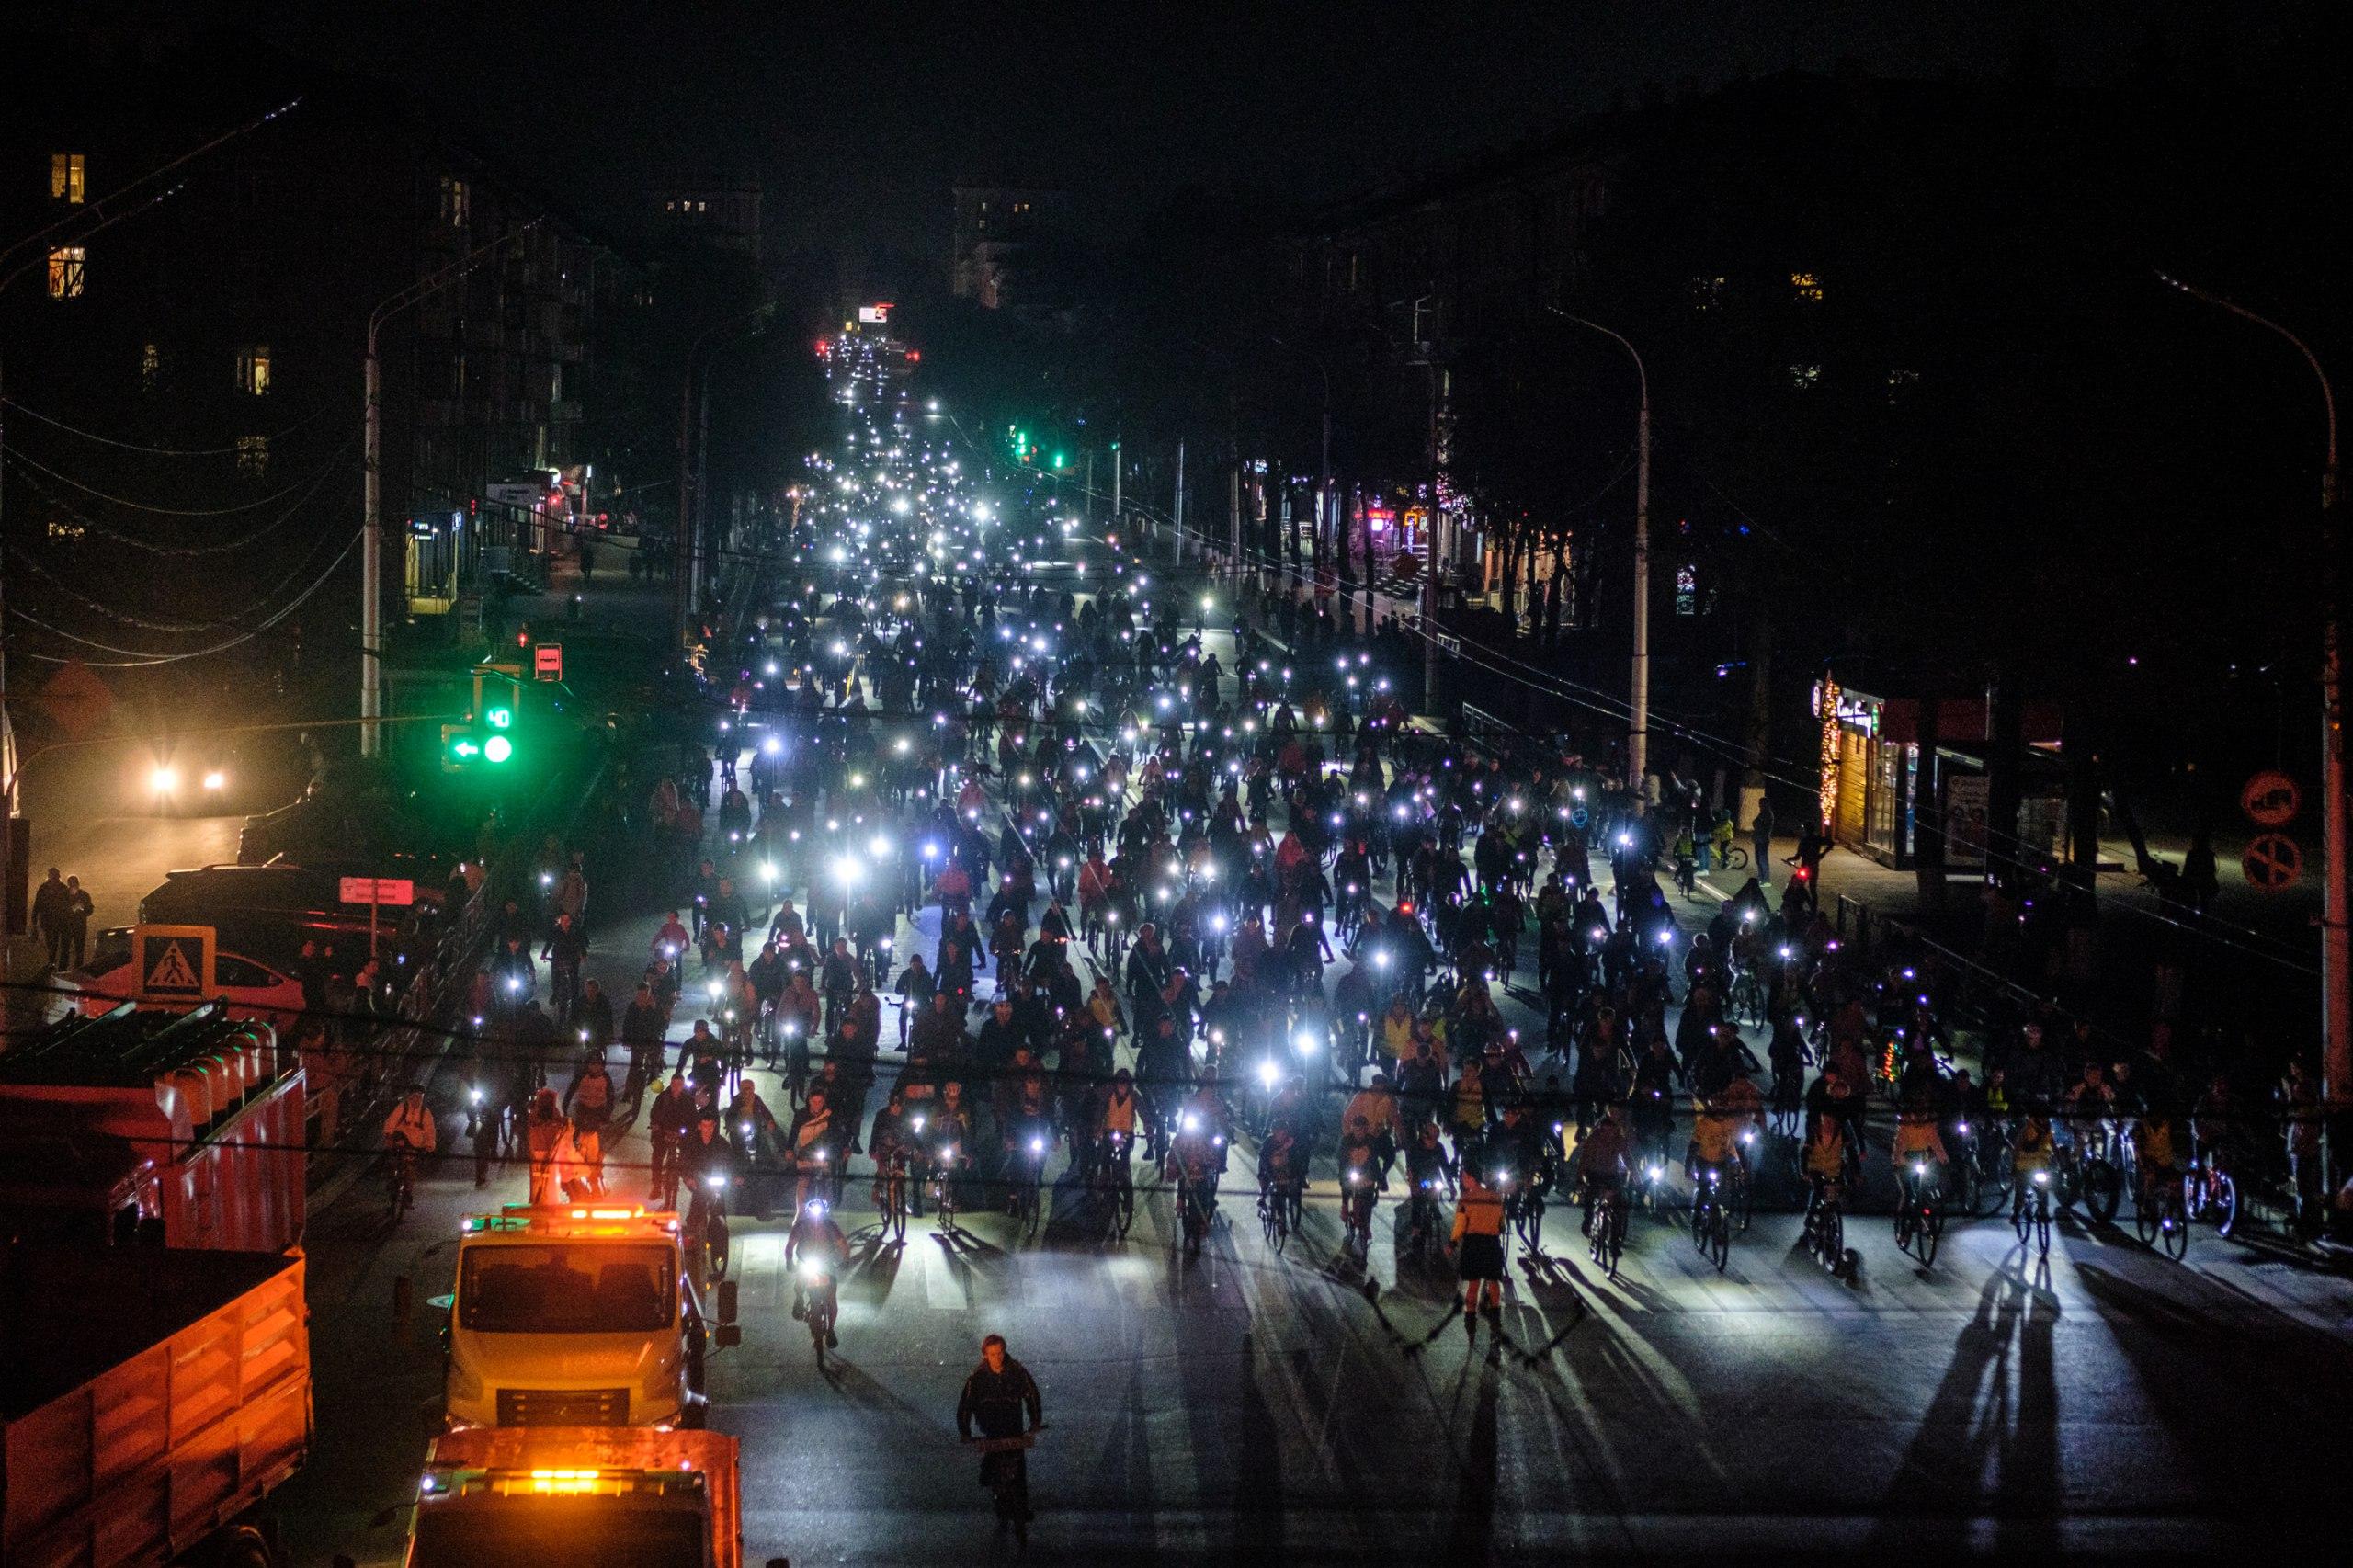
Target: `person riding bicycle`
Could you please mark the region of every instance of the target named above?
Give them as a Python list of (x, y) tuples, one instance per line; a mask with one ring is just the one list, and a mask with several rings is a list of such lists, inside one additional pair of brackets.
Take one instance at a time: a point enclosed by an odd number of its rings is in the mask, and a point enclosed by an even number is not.
[(843, 1140), (836, 1137), (827, 1096), (823, 1089), (812, 1085), (804, 1109), (795, 1117), (783, 1141), (784, 1155), (795, 1174), (795, 1205), (797, 1210), (817, 1192), (830, 1193), (832, 1176), (839, 1157), (837, 1150)]
[(1846, 1119), (1836, 1114), (1827, 1113), (1813, 1115), (1808, 1125), (1800, 1164), (1811, 1187), (1835, 1187), (1842, 1184), (1847, 1171), (1847, 1143)]
[(1386, 1189), (1388, 1175), (1397, 1156), (1398, 1104), (1386, 1074), (1375, 1073), (1369, 1086), (1351, 1096), (1343, 1109), (1343, 1126), (1360, 1119), (1368, 1124), (1374, 1142), (1380, 1187)]
[(1426, 1121), (1417, 1125), (1413, 1138), (1404, 1150), (1404, 1164), (1409, 1187), (1415, 1195), (1423, 1192), (1425, 1182), (1432, 1184), (1427, 1189), (1432, 1195), (1442, 1189), (1450, 1196), (1454, 1190), (1458, 1167), (1440, 1139), (1437, 1123)]
[(2055, 1145), (2050, 1123), (2039, 1108), (2030, 1108), (2021, 1114), (2013, 1133), (2011, 1153), (2016, 1193), (2014, 1212), (2026, 1205), (2029, 1187), (2038, 1176), (2047, 1177), (2055, 1158)]
[(2107, 1123), (2116, 1111), (2114, 1088), (2107, 1081), (2103, 1066), (2096, 1061), (2085, 1062), (2081, 1080), (2069, 1087), (2064, 1099), (2064, 1126), (2078, 1166), (2097, 1153), (2105, 1153)]
[(2180, 1179), (2179, 1143), (2175, 1119), (2167, 1111), (2153, 1108), (2135, 1122), (2134, 1142), (2139, 1188), (2135, 1201), (2143, 1206), (2154, 1204), (2155, 1195)]
[[(1692, 1137), (1687, 1152), (1686, 1169), (1696, 1187), (1703, 1187), (1711, 1175), (1727, 1185), (1745, 1166), (1741, 1134), (1754, 1131), (1761, 1114), (1754, 1087), (1744, 1076), (1737, 1076), (1716, 1099), (1702, 1103), (1695, 1116)], [(1744, 1099), (1736, 1089), (1745, 1083), (1749, 1093)]]
[[(783, 1264), (794, 1279), (791, 1318), (802, 1322), (807, 1313), (807, 1287), (813, 1278), (838, 1279), (838, 1271), (849, 1255), (847, 1239), (824, 1198), (812, 1198), (801, 1206), (787, 1239)], [(828, 1349), (837, 1346), (837, 1336), (830, 1328), (825, 1337)], [(805, 1267), (795, 1268), (796, 1257), (803, 1261)]]
[(1300, 1159), (1296, 1140), (1289, 1127), (1279, 1124), (1270, 1128), (1260, 1142), (1256, 1179), (1263, 1197), (1270, 1202), (1290, 1199), (1294, 1188), (1303, 1188), (1305, 1180), (1304, 1163)]
[(1580, 1142), (1575, 1153), (1583, 1219), (1580, 1232), (1589, 1237), (1595, 1210), (1605, 1195), (1621, 1192), (1633, 1158), (1632, 1143), (1626, 1126), (1626, 1108), (1612, 1102)]
[(394, 1107), (383, 1124), (382, 1142), (397, 1161), (397, 1178), (413, 1195), (415, 1181), (415, 1164), (417, 1156), (433, 1154), (438, 1142), (435, 1121), (421, 1085), (410, 1084), (401, 1102)]
[(1900, 1191), (1904, 1187), (1906, 1174), (1915, 1164), (1924, 1165), (1923, 1190), (1933, 1190), (1941, 1179), (1949, 1156), (1939, 1128), (1939, 1108), (1933, 1096), (1922, 1092), (1907, 1098), (1900, 1108), (1891, 1148), (1891, 1166)]

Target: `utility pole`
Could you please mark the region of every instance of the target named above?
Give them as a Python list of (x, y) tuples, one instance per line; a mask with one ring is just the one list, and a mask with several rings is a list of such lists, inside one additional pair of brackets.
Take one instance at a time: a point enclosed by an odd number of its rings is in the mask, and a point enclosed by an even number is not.
[(381, 511), (381, 369), (378, 345), (381, 326), (388, 319), (467, 275), (500, 249), (533, 233), (542, 221), (537, 219), (472, 249), (466, 256), (381, 301), (369, 317), (365, 344), (361, 653), (360, 741), (363, 757), (378, 756), (381, 746), (382, 635), (381, 581), (382, 537)]
[[(698, 548), (694, 519), (700, 507), (700, 462), (693, 438), (696, 362), (706, 342), (716, 334), (769, 314), (777, 306), (770, 301), (709, 326), (689, 344), (682, 374), (678, 452), (679, 459), (677, 523), (673, 544), (673, 612), (675, 645), (683, 650), (692, 644), (693, 615), (699, 603), (698, 582), (701, 554)], [(708, 406), (705, 402), (703, 426), (707, 437)]]
[(1110, 443), (1112, 488), (1111, 502), (1111, 526), (1116, 530), (1120, 528), (1122, 515), (1122, 464), (1120, 441), (1115, 437)]
[(1648, 520), (1651, 458), (1651, 411), (1646, 371), (1638, 351), (1622, 335), (1595, 322), (1551, 305), (1552, 312), (1610, 338), (1627, 352), (1637, 370), (1640, 397), (1637, 435), (1636, 510), (1633, 558), (1632, 644), (1629, 721), (1628, 782), (1634, 790), (1638, 811), (1646, 808), (1651, 800), (1646, 783), (1649, 694), (1649, 653), (1650, 573)]
[(1233, 576), (1238, 585), (1241, 576), (1241, 563), (1242, 460), (1237, 450), (1229, 476), (1229, 563)]
[(1185, 443), (1180, 439), (1176, 452), (1173, 516), (1174, 523), (1171, 545), (1171, 567), (1181, 565), (1184, 547), (1185, 510)]
[(2221, 296), (2212, 294), (2160, 272), (2160, 278), (2177, 290), (2270, 331), (2297, 349), (2319, 383), (2325, 421), (2325, 449), (2320, 479), (2320, 564), (2324, 589), (2321, 673), (2323, 709), (2321, 812), (2324, 830), (2324, 908), (2322, 928), (2323, 1100), (2325, 1106), (2323, 1201), (2325, 1205), (2346, 1179), (2342, 1129), (2336, 1126), (2353, 1108), (2353, 891), (2347, 890), (2348, 824), (2346, 787), (2341, 618), (2344, 572), (2336, 517), (2339, 470), (2337, 418), (2331, 385), (2316, 355), (2304, 341), (2277, 323)]

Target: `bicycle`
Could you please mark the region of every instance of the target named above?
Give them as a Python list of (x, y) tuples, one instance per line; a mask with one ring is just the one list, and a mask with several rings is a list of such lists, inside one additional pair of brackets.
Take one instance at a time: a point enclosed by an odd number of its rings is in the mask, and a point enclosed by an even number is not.
[(2177, 1262), (2186, 1255), (2189, 1225), (2187, 1188), (2191, 1177), (2187, 1175), (2179, 1178), (2154, 1178), (2144, 1183), (2135, 1198), (2135, 1229), (2143, 1245), (2161, 1246), (2167, 1256)]
[(956, 1233), (957, 1196), (956, 1176), (959, 1156), (957, 1145), (945, 1144), (932, 1161), (930, 1187), (938, 1228), (942, 1233)]
[(1628, 1208), (1621, 1186), (1614, 1183), (1601, 1188), (1596, 1197), (1588, 1221), (1591, 1257), (1611, 1280), (1616, 1279), (1624, 1245), (1628, 1221)]
[(687, 1225), (689, 1274), (699, 1290), (724, 1278), (729, 1260), (729, 1235), (723, 1210), (724, 1193), (729, 1180), (724, 1175), (716, 1174), (699, 1179), (690, 1204)]
[(1360, 1259), (1370, 1252), (1373, 1217), (1378, 1199), (1377, 1190), (1371, 1173), (1360, 1167), (1351, 1167), (1345, 1174), (1343, 1187), (1344, 1251), (1353, 1249)]
[(903, 1146), (892, 1150), (876, 1182), (876, 1197), (882, 1237), (894, 1244), (904, 1244), (909, 1211), (908, 1199), (909, 1155)]
[(1720, 850), (1717, 855), (1722, 869), (1728, 873), (1744, 871), (1749, 869), (1751, 862), (1750, 851), (1735, 844), (1731, 846)]
[(1894, 1218), (1895, 1241), (1899, 1250), (1915, 1255), (1924, 1269), (1932, 1267), (1941, 1239), (1943, 1218), (1935, 1184), (1931, 1181), (1927, 1161), (1915, 1159), (1905, 1166)]
[(404, 1139), (397, 1137), (389, 1152), (391, 1157), (387, 1172), (389, 1222), (397, 1226), (415, 1201), (415, 1151)]
[(1507, 1200), (1507, 1211), (1522, 1246), (1529, 1256), (1542, 1257), (1542, 1222), (1544, 1212), (1544, 1181), (1535, 1180), (1522, 1185), (1506, 1176), (1512, 1194)]
[(1408, 1199), (1407, 1224), (1404, 1256), (1427, 1266), (1435, 1256), (1442, 1254), (1436, 1194), (1438, 1185), (1435, 1179), (1426, 1178), (1417, 1183)]
[(1842, 1275), (1847, 1267), (1843, 1225), (1843, 1184), (1820, 1177), (1813, 1182), (1803, 1222), (1803, 1241), (1809, 1253), (1835, 1277)]
[(801, 1278), (806, 1291), (806, 1305), (801, 1313), (810, 1331), (815, 1358), (822, 1367), (828, 1348), (837, 1345), (838, 1293), (835, 1271), (825, 1260), (804, 1257), (799, 1265)]
[(1702, 1256), (1713, 1262), (1721, 1272), (1727, 1266), (1733, 1222), (1722, 1191), (1722, 1176), (1716, 1166), (1706, 1167), (1695, 1190), (1690, 1213), (1690, 1227), (1693, 1239)]
[(2239, 1213), (2239, 1193), (2235, 1181), (2217, 1155), (2203, 1161), (2193, 1160), (2182, 1184), (2187, 1217), (2193, 1221), (2213, 1222), (2219, 1236), (2227, 1237), (2233, 1233)]
[(2091, 1220), (2104, 1226), (2113, 1221), (2120, 1205), (2124, 1182), (2121, 1172), (2108, 1150), (2104, 1132), (2075, 1170), (2072, 1197), (2081, 1199)]
[(1042, 1166), (1046, 1148), (1043, 1136), (1032, 1133), (1024, 1153), (1017, 1155), (1025, 1168), (1014, 1182), (1009, 1207), (1017, 1232), (1026, 1239), (1035, 1236), (1041, 1218)]
[(1264, 1240), (1268, 1248), (1279, 1256), (1283, 1252), (1290, 1233), (1286, 1211), (1287, 1207), (1279, 1193), (1266, 1189), (1259, 1194), (1256, 1206)]
[(2015, 1185), (2012, 1210), (2012, 1225), (2021, 1246), (2033, 1238), (2040, 1257), (2047, 1257), (2050, 1244), (2052, 1217), (2051, 1198), (2053, 1174), (2046, 1169), (2037, 1169), (2027, 1183)]
[(1132, 1174), (1130, 1165), (1128, 1134), (1114, 1131), (1104, 1135), (1089, 1175), (1089, 1184), (1099, 1213), (1103, 1214), (1109, 1242), (1123, 1242), (1132, 1223), (1134, 1208)]
[(1179, 1211), (1182, 1245), (1187, 1258), (1198, 1257), (1213, 1221), (1216, 1201), (1213, 1189), (1206, 1179), (1197, 1179), (1189, 1170), (1180, 1170), (1176, 1191), (1176, 1198)]

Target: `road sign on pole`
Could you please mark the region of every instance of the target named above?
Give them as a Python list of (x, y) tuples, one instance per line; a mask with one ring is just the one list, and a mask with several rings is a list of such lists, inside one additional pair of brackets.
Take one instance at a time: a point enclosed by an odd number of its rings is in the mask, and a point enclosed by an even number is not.
[(2296, 816), (2301, 807), (2301, 790), (2291, 777), (2279, 771), (2266, 770), (2255, 774), (2243, 789), (2240, 801), (2244, 813), (2259, 827), (2272, 828), (2283, 826)]
[(146, 1003), (192, 1005), (216, 994), (215, 927), (201, 926), (141, 925), (132, 929), (132, 950), (140, 1000)]
[(2301, 876), (2302, 852), (2293, 840), (2281, 834), (2272, 833), (2258, 835), (2247, 845), (2242, 859), (2243, 874), (2249, 884), (2262, 891), (2282, 891), (2293, 885)]

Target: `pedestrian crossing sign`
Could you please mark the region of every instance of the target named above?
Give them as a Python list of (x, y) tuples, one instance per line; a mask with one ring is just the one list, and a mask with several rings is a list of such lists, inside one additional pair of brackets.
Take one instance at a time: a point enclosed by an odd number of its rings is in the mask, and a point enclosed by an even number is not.
[(139, 978), (138, 991), (141, 1001), (160, 1004), (196, 1004), (217, 994), (214, 926), (143, 925), (133, 928), (132, 950)]

